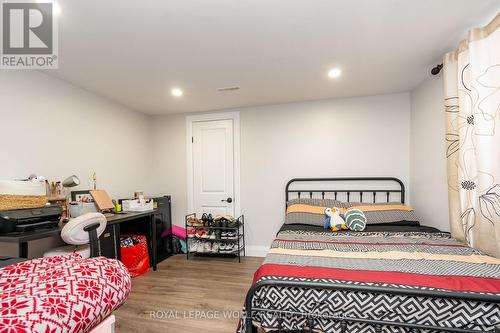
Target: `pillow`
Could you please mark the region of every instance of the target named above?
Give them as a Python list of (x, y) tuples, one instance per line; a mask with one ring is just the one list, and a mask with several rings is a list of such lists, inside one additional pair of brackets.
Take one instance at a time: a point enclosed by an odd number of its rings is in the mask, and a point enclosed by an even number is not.
[(419, 219), (411, 207), (400, 203), (367, 203), (343, 202), (331, 199), (293, 199), (288, 202), (286, 215), (285, 224), (304, 224), (316, 226), (324, 226), (325, 222), (325, 208), (330, 207), (337, 207), (341, 209), (342, 214), (349, 208), (355, 208), (361, 210), (364, 214), (366, 218), (366, 224), (386, 224), (395, 223), (399, 225), (402, 223), (410, 225), (419, 225)]
[(331, 199), (307, 199), (295, 199), (288, 201), (285, 222), (285, 224), (304, 224), (323, 227), (325, 224), (325, 208), (332, 207), (345, 208), (345, 204), (339, 201)]
[(418, 217), (411, 206), (406, 205), (399, 203), (356, 203), (350, 203), (351, 207), (361, 210), (366, 217), (366, 223), (370, 225), (377, 224), (389, 224), (387, 223), (402, 225), (420, 225)]
[(328, 207), (332, 207), (347, 208), (349, 204), (348, 203), (337, 200), (331, 199), (309, 198), (300, 198), (296, 199), (292, 199), (287, 202), (287, 208), (291, 205), (298, 204), (302, 204), (314, 206)]

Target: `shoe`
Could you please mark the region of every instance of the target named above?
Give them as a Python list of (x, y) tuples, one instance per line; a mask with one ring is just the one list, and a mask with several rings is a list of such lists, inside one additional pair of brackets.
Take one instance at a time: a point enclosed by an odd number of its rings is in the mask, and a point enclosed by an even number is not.
[(214, 218), (213, 220), (212, 214), (208, 214), (207, 219), (208, 226), (212, 227), (214, 223)]
[(197, 241), (198, 245), (197, 243), (197, 253), (204, 253), (204, 246), (203, 242), (199, 241)]
[(215, 242), (212, 245), (212, 253), (219, 253), (219, 243)]
[(237, 239), (238, 237), (237, 233), (235, 232), (228, 232), (227, 235), (227, 239)]
[(208, 238), (212, 240), (215, 240), (216, 238), (216, 233), (213, 231), (212, 230), (209, 234), (209, 237)]
[(203, 226), (203, 222), (197, 218), (193, 216), (190, 216), (187, 221), (187, 225), (190, 226), (196, 227), (199, 226)]
[(239, 225), (239, 220), (234, 218), (233, 218), (227, 222), (227, 226), (230, 228), (237, 228)]
[(201, 229), (205, 232), (201, 234), (200, 238), (203, 239), (207, 239), (209, 238), (209, 234), (205, 229)]
[(227, 222), (229, 222), (225, 219), (221, 219), (220, 222), (221, 228), (226, 228), (228, 227)]
[(189, 240), (188, 243), (189, 248), (189, 252), (196, 253), (198, 250), (198, 241), (193, 240)]
[(194, 235), (198, 238), (206, 238), (206, 236), (204, 237), (202, 236), (206, 235), (206, 230), (204, 229), (199, 229), (196, 231), (196, 235)]
[(226, 246), (225, 253), (234, 253), (236, 249), (236, 248), (235, 244), (227, 244)]
[(234, 218), (230, 215), (217, 215), (215, 219), (217, 220), (221, 220), (225, 219), (226, 220), (230, 220)]
[(220, 243), (219, 248), (219, 253), (224, 253), (226, 250), (226, 244), (224, 243)]
[(195, 236), (196, 232), (196, 230), (192, 228), (188, 228), (187, 231), (188, 236), (189, 238), (193, 238)]
[(208, 215), (205, 213), (203, 213), (201, 219), (204, 224), (207, 222), (208, 222)]
[(205, 242), (203, 245), (203, 249), (204, 253), (212, 253), (212, 246), (210, 242)]
[(222, 231), (221, 234), (221, 239), (227, 239), (228, 232), (224, 231)]

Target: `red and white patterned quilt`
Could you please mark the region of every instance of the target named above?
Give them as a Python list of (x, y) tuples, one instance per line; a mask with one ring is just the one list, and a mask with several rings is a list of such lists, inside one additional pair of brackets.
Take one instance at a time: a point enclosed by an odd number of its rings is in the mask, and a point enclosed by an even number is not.
[(130, 292), (131, 286), (130, 276), (125, 266), (119, 261), (101, 257), (86, 259), (77, 254), (48, 258), (39, 258), (23, 262), (0, 269), (0, 333), (28, 333), (32, 332), (51, 333), (68, 333), (87, 332), (103, 320), (126, 300)]

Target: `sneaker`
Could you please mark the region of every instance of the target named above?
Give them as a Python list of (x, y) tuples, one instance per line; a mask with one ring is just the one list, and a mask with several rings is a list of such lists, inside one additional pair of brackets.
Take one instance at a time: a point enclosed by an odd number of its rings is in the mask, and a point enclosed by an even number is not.
[(196, 232), (196, 230), (192, 228), (188, 228), (187, 231), (188, 236), (189, 238), (193, 238), (195, 236)]
[(209, 237), (208, 238), (212, 240), (215, 240), (216, 238), (216, 233), (213, 231), (212, 230), (209, 234)]
[(226, 246), (225, 253), (231, 253), (235, 252), (236, 248), (235, 244), (227, 244)]
[(224, 243), (220, 243), (219, 246), (219, 251), (220, 253), (224, 253), (226, 250), (226, 244)]
[(236, 232), (227, 232), (227, 239), (237, 239), (238, 237)]
[(203, 239), (208, 239), (209, 237), (209, 233), (205, 230), (203, 228), (204, 233), (201, 234), (200, 238)]
[(197, 243), (196, 249), (196, 253), (201, 253), (205, 252), (203, 250), (203, 243), (199, 241), (197, 241), (198, 245)]
[(234, 218), (232, 219), (227, 222), (227, 226), (230, 228), (237, 228), (239, 225), (239, 220)]
[(189, 240), (188, 243), (189, 248), (189, 252), (193, 252), (194, 253), (198, 251), (198, 242), (194, 240)]
[(203, 245), (203, 249), (204, 253), (212, 253), (212, 246), (210, 242), (205, 242)]
[(227, 239), (228, 233), (229, 232), (223, 231), (221, 233), (221, 239)]
[(218, 253), (219, 251), (219, 243), (215, 242), (212, 245), (212, 253)]

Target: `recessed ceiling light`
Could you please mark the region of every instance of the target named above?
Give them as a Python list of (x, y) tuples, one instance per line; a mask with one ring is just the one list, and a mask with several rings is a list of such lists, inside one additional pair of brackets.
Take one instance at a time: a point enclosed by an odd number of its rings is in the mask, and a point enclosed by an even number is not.
[(333, 68), (329, 70), (328, 75), (331, 78), (337, 78), (341, 76), (342, 72), (340, 68)]
[(175, 88), (171, 90), (171, 94), (176, 97), (180, 97), (183, 96), (183, 92), (182, 90), (178, 88)]

